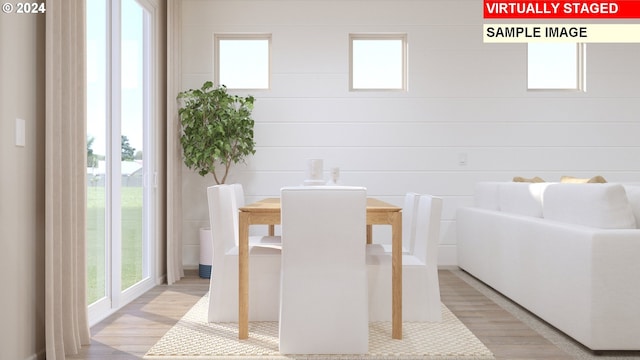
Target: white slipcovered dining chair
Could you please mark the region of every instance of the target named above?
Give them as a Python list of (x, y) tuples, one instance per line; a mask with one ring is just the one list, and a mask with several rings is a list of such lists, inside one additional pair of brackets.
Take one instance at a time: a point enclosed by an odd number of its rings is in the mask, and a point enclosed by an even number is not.
[[(248, 241), (252, 244), (258, 244), (267, 245), (273, 247), (278, 247), (282, 244), (280, 242), (281, 238), (278, 236), (250, 236)], [(236, 197), (236, 209), (235, 213), (237, 218), (237, 210), (245, 205), (245, 197), (243, 185), (239, 183), (235, 183), (230, 185), (232, 186)], [(236, 245), (238, 245), (238, 241), (236, 241)]]
[[(415, 241), (412, 254), (403, 254), (402, 261), (402, 305), (403, 321), (430, 322), (442, 321), (439, 283), (437, 269), (437, 252), (440, 233), (440, 224), (442, 208), (442, 199), (429, 195), (418, 195), (418, 204), (415, 210)], [(391, 321), (391, 289), (392, 285), (391, 274), (392, 259), (390, 253), (367, 253), (367, 261), (369, 288), (369, 321)]]
[[(409, 192), (405, 194), (403, 207), (402, 208), (402, 250), (403, 254), (412, 254), (415, 242), (415, 215), (420, 195), (414, 192)], [(388, 243), (376, 243), (367, 245), (367, 254), (382, 254), (386, 253), (391, 254), (392, 250), (392, 244)]]
[(363, 354), (368, 352), (367, 277), (365, 258), (366, 234), (366, 189), (359, 187), (325, 186), (306, 186), (302, 187), (283, 188), (281, 192), (282, 238), (282, 258), (279, 335), (280, 339), (280, 352), (284, 354)]
[[(237, 195), (233, 185), (216, 185), (207, 188), (207, 193), (209, 208), (209, 213), (213, 244), (213, 263), (210, 281), (210, 296), (208, 317), (209, 322), (237, 322), (239, 305), (238, 274), (239, 270), (238, 255), (239, 251), (238, 244), (239, 233)], [(280, 237), (261, 237), (251, 237), (249, 243), (250, 272), (249, 277), (250, 291), (249, 304), (249, 321), (277, 321), (279, 316), (280, 265), (281, 260)]]

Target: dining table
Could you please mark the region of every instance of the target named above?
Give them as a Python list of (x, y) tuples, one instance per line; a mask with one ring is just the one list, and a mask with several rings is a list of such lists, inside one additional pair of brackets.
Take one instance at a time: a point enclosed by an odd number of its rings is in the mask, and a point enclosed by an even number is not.
[[(274, 198), (263, 199), (239, 208), (239, 315), (238, 319), (239, 339), (247, 339), (249, 335), (249, 323), (248, 319), (249, 309), (249, 227), (253, 225), (269, 225), (269, 235), (273, 235), (275, 226), (281, 223), (281, 209), (280, 198)], [(402, 208), (369, 196), (366, 203), (366, 240), (367, 244), (372, 244), (372, 225), (390, 225), (392, 236), (392, 295), (392, 339), (402, 339)]]

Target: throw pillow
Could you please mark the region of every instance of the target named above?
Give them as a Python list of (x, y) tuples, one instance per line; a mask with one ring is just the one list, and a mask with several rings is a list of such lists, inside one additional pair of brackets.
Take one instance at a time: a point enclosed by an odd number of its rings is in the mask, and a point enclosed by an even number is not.
[(543, 210), (543, 215), (546, 219), (604, 229), (631, 229), (636, 228), (635, 216), (627, 198), (625, 188), (619, 184), (586, 184), (582, 185), (570, 184), (555, 184), (547, 187), (544, 193)]
[(526, 178), (517, 176), (513, 178), (513, 182), (519, 182), (536, 183), (540, 183), (545, 182), (542, 178), (535, 176), (537, 177), (530, 178)]
[(562, 176), (560, 180), (561, 183), (607, 183), (607, 181), (601, 176), (595, 176), (591, 178), (577, 178), (570, 176)]

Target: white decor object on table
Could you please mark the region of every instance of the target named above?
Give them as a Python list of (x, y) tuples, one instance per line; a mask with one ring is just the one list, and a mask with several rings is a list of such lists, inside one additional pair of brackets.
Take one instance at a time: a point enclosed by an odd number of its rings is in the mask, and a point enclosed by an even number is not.
[(330, 171), (330, 179), (328, 183), (328, 185), (338, 185), (339, 180), (340, 176), (340, 168), (338, 167), (332, 167)]
[(308, 159), (307, 164), (306, 178), (304, 181), (304, 185), (309, 186), (325, 185), (325, 181), (323, 177), (323, 159)]

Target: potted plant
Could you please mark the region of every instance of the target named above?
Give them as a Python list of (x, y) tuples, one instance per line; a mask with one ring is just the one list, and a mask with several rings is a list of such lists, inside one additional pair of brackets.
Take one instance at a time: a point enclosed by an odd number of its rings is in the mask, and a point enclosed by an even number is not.
[(246, 157), (255, 153), (254, 130), (254, 121), (251, 117), (254, 100), (253, 96), (243, 97), (229, 94), (224, 85), (214, 88), (212, 81), (207, 81), (198, 89), (192, 89), (179, 93), (178, 99), (184, 101), (178, 112), (182, 127), (181, 144), (183, 149), (184, 161), (187, 167), (198, 172), (202, 177), (211, 174), (217, 184), (225, 184), (231, 165), (244, 162)]
[[(246, 157), (255, 153), (254, 130), (254, 120), (250, 117), (253, 109), (254, 97), (250, 96), (244, 97), (229, 94), (225, 86), (214, 88), (212, 81), (207, 81), (198, 89), (192, 89), (178, 93), (178, 100), (182, 100), (182, 105), (178, 111), (182, 127), (182, 132), (180, 140), (183, 149), (184, 161), (187, 167), (198, 172), (201, 176), (212, 175), (216, 184), (225, 184), (231, 165), (244, 162)], [(203, 278), (210, 278), (212, 265), (213, 253), (211, 233), (210, 228), (202, 228), (200, 234), (201, 254), (199, 268), (199, 275)]]

